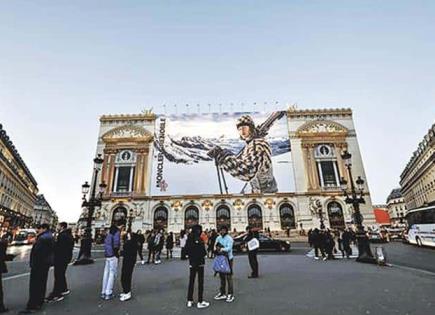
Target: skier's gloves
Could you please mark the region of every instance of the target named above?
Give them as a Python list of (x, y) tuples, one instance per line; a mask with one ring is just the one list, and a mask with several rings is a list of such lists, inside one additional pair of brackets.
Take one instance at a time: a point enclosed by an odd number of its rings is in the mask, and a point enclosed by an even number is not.
[(222, 147), (216, 146), (214, 148), (207, 152), (207, 155), (212, 158), (214, 159), (219, 157), (223, 151)]

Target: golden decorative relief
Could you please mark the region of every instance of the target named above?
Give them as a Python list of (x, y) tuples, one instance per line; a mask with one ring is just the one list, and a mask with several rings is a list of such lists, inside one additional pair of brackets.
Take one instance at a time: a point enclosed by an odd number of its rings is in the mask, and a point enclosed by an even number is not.
[(110, 130), (103, 135), (102, 138), (104, 142), (110, 142), (122, 140), (131, 140), (147, 142), (151, 142), (153, 138), (152, 133), (139, 126), (129, 125), (124, 125)]
[(213, 203), (209, 200), (205, 200), (202, 204), (202, 207), (206, 210), (208, 211), (209, 210), (213, 207)]
[(331, 121), (316, 120), (308, 122), (303, 125), (297, 130), (296, 135), (300, 137), (307, 136), (330, 135), (342, 135), (344, 136), (348, 134), (349, 130), (342, 125), (338, 123)]

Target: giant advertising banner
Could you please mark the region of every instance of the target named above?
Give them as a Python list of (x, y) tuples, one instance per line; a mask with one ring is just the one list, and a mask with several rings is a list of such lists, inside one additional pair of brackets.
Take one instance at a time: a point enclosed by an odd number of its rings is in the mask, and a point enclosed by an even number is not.
[(294, 192), (294, 179), (286, 112), (280, 111), (271, 113), (223, 113), (159, 116), (156, 121), (155, 132), (152, 181), (152, 196), (171, 195), (224, 194)]

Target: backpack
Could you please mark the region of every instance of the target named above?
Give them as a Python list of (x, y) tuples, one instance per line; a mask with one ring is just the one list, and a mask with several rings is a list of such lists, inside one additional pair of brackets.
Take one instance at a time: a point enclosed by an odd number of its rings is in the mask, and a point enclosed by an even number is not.
[(213, 265), (213, 270), (217, 273), (227, 274), (231, 274), (231, 270), (228, 258), (224, 255), (218, 255), (214, 258)]

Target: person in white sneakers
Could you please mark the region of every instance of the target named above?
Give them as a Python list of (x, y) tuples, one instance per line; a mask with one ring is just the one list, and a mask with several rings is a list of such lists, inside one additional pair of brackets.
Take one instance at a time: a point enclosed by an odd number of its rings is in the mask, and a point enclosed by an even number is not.
[[(234, 302), (233, 280), (232, 275), (233, 277), (233, 241), (232, 237), (228, 233), (228, 227), (222, 225), (219, 230), (220, 235), (216, 238), (215, 248), (216, 252), (220, 252), (228, 256), (231, 273), (227, 274), (220, 273), (220, 292), (213, 298), (216, 300), (224, 300), (229, 303)], [(228, 287), (228, 291), (226, 295), (226, 287)]]
[(121, 282), (123, 290), (123, 292), (120, 296), (120, 301), (124, 302), (130, 299), (132, 295), (131, 292), (132, 275), (136, 261), (137, 253), (139, 245), (138, 238), (138, 234), (132, 233), (130, 229), (125, 236), (123, 248), (121, 254), (123, 257), (121, 278)]
[(196, 275), (198, 275), (198, 298), (197, 309), (206, 308), (211, 304), (203, 300), (204, 278), (204, 273), (205, 257), (207, 253), (205, 249), (205, 245), (201, 238), (202, 228), (199, 224), (192, 227), (192, 233), (190, 233), (185, 246), (186, 250), (189, 260), (189, 267), (190, 273), (189, 280), (188, 293), (187, 300), (188, 298), (187, 306), (192, 308), (193, 304), (193, 298), (194, 284)]

